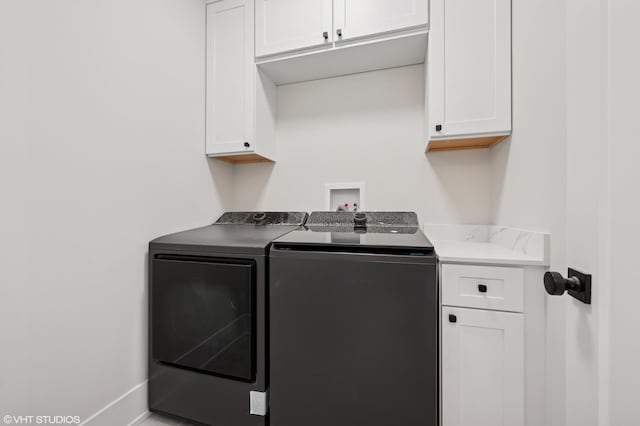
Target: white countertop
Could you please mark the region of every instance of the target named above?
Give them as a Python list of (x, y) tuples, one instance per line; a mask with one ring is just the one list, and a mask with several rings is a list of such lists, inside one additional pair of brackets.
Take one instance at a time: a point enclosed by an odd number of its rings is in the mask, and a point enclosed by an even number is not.
[(424, 232), (434, 245), (441, 262), (446, 263), (488, 264), (497, 265), (537, 266), (549, 266), (549, 234), (491, 225), (424, 225)]
[(435, 248), (441, 262), (448, 263), (464, 263), (487, 264), (512, 265), (522, 265), (545, 266), (546, 264), (543, 259), (537, 258), (508, 249), (495, 244), (484, 242), (474, 242), (443, 240), (432, 240)]

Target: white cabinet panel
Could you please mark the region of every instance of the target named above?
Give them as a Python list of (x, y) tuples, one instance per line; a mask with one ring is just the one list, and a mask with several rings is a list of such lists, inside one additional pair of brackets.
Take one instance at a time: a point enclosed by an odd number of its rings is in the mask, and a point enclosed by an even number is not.
[(519, 312), (523, 312), (524, 294), (523, 288), (524, 276), (523, 268), (467, 265), (443, 264), (442, 269), (442, 305)]
[(251, 0), (227, 0), (207, 5), (207, 154), (242, 152), (246, 151), (245, 142), (251, 144), (253, 136), (253, 113), (254, 95), (251, 90), (255, 73), (252, 69), (253, 65), (253, 13)]
[[(426, 26), (428, 22), (428, 0), (334, 0), (334, 23), (336, 40), (345, 40), (421, 26)], [(343, 34), (339, 37), (338, 32)]]
[(431, 0), (430, 35), (428, 57), (428, 118), (430, 139), (506, 134), (511, 131), (511, 0)]
[(233, 162), (275, 161), (275, 99), (276, 93), (274, 84), (257, 69), (254, 59), (254, 0), (223, 0), (207, 5), (206, 132), (206, 154)]
[[(255, 26), (255, 56), (261, 56), (324, 45), (330, 45), (333, 40), (332, 21), (332, 0), (255, 0), (256, 13)], [(325, 32), (327, 37), (323, 37)]]
[(447, 307), (442, 308), (442, 426), (524, 426), (524, 323), (522, 314)]

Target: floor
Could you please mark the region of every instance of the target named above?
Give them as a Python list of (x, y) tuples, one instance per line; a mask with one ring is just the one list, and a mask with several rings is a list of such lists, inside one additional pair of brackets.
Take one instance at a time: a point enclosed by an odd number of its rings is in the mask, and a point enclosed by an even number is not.
[(154, 413), (145, 418), (139, 422), (134, 425), (136, 426), (191, 426), (191, 424), (170, 418), (164, 417)]

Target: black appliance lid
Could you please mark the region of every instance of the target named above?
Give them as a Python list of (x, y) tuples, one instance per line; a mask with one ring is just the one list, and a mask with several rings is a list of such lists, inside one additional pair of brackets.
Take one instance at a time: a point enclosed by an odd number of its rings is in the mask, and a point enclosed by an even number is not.
[(420, 255), (433, 255), (434, 251), (433, 245), (419, 229), (417, 215), (411, 212), (313, 212), (306, 224), (307, 231), (299, 230), (294, 231), (273, 241), (274, 249), (283, 250), (314, 251), (334, 251), (360, 253), (378, 253)]
[(347, 232), (315, 232), (296, 230), (280, 237), (273, 241), (274, 248), (281, 250), (314, 251), (334, 251), (360, 253), (402, 254), (431, 255), (434, 251), (433, 245), (419, 229), (411, 233), (371, 233)]
[[(257, 253), (264, 254), (273, 240), (301, 226), (306, 220), (308, 215), (304, 212), (229, 212), (224, 214), (212, 225), (176, 233), (157, 238), (150, 243), (150, 248), (159, 251), (196, 251), (228, 254), (239, 253)], [(259, 217), (254, 217), (256, 213), (261, 213)]]

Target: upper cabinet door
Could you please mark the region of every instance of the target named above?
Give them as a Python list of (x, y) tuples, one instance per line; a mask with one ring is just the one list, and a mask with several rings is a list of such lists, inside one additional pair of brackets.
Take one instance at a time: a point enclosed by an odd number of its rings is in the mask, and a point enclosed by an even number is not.
[(428, 21), (428, 0), (334, 0), (335, 10), (335, 36), (337, 41), (346, 40), (427, 25)]
[(431, 0), (428, 58), (428, 87), (429, 137), (433, 139), (508, 133), (511, 129), (511, 0)]
[(207, 5), (207, 83), (206, 100), (207, 104), (206, 131), (206, 152), (211, 155), (223, 153), (241, 153), (254, 148), (253, 139), (254, 68), (253, 47), (253, 0), (225, 0)]
[(255, 20), (255, 56), (261, 56), (270, 55), (284, 52), (320, 46), (325, 44), (330, 45), (333, 40), (332, 21), (332, 0), (255, 0), (256, 15)]

